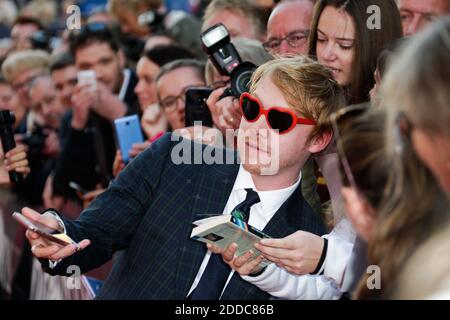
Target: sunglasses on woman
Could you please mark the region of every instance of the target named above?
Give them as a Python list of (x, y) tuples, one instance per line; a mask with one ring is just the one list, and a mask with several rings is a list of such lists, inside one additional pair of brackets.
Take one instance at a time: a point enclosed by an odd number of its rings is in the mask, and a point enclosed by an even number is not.
[(287, 108), (279, 107), (269, 107), (268, 109), (264, 109), (260, 101), (255, 97), (248, 93), (243, 93), (240, 98), (240, 105), (244, 118), (249, 122), (256, 122), (262, 114), (265, 116), (267, 124), (271, 129), (276, 130), (279, 135), (285, 134), (292, 130), (297, 124), (310, 125), (317, 125), (314, 120), (298, 117), (294, 112)]

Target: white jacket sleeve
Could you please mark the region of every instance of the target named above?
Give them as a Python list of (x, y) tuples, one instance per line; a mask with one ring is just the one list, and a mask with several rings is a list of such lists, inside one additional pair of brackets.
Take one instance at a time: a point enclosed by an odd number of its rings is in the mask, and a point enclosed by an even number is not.
[(343, 218), (335, 227), (330, 234), (323, 236), (328, 239), (328, 247), (326, 256), (323, 267), (323, 274), (335, 280), (337, 284), (341, 287), (343, 283), (345, 273), (353, 251), (353, 248), (357, 234), (349, 220)]
[(274, 264), (269, 264), (263, 273), (255, 277), (249, 276), (240, 276), (245, 280), (251, 283), (275, 297), (283, 299), (296, 300), (322, 300), (339, 299), (341, 292), (334, 280), (325, 276), (302, 275), (302, 276), (292, 274)]
[(247, 276), (242, 276), (243, 279), (255, 285), (262, 290), (276, 297), (284, 299), (338, 299), (342, 293), (341, 288), (349, 261), (352, 255), (354, 243), (356, 238), (356, 232), (349, 221), (343, 218), (330, 234), (323, 236), (328, 239), (328, 245), (327, 254), (322, 269), (324, 274), (320, 275), (298, 275), (292, 274), (274, 264), (270, 264), (262, 274), (255, 277)]

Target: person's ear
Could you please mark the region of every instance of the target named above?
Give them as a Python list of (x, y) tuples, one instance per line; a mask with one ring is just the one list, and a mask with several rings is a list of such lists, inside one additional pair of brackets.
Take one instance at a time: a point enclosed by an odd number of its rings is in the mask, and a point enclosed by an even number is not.
[(313, 154), (316, 154), (322, 151), (327, 148), (327, 147), (330, 143), (332, 141), (333, 135), (331, 130), (328, 130), (313, 138), (309, 144), (308, 151)]
[(370, 240), (373, 234), (376, 222), (373, 212), (373, 208), (363, 199), (359, 196), (357, 191), (353, 188), (349, 187), (342, 187), (341, 191), (345, 205), (347, 215), (350, 220), (360, 236), (366, 241)]

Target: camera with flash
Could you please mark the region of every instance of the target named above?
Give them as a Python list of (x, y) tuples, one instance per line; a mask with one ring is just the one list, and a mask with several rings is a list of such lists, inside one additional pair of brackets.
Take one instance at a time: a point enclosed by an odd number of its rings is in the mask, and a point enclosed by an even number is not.
[(223, 24), (219, 23), (201, 33), (201, 42), (204, 52), (208, 54), (209, 58), (217, 70), (221, 75), (230, 77), (231, 88), (226, 95), (231, 95), (239, 98), (243, 92), (247, 92), (250, 80), (253, 73), (257, 66), (250, 62), (243, 62), (234, 45), (230, 41), (230, 36), (226, 27)]

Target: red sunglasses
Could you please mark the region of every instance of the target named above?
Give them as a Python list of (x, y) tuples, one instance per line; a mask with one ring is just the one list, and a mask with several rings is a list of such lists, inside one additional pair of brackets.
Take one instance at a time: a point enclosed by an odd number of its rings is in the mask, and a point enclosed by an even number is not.
[(243, 93), (240, 98), (240, 105), (244, 118), (249, 122), (256, 122), (261, 115), (265, 115), (267, 123), (270, 128), (278, 131), (278, 134), (285, 134), (292, 130), (297, 124), (310, 125), (316, 125), (316, 121), (298, 117), (294, 112), (287, 108), (279, 107), (270, 107), (267, 109), (263, 108), (260, 101), (255, 97), (248, 93)]

